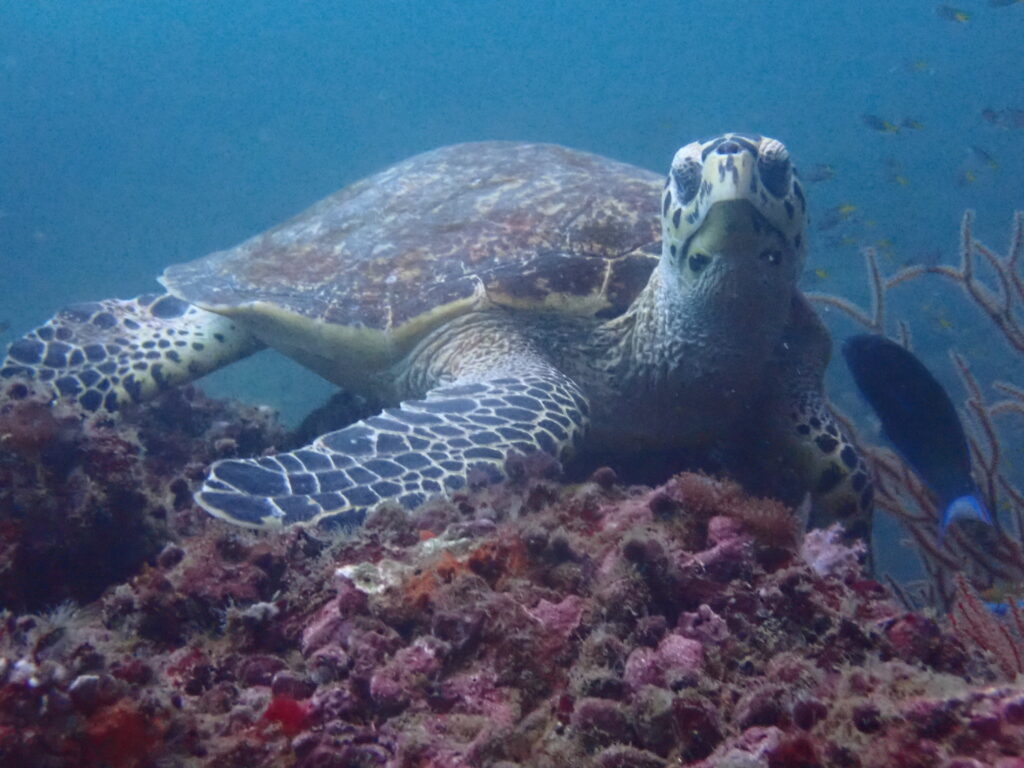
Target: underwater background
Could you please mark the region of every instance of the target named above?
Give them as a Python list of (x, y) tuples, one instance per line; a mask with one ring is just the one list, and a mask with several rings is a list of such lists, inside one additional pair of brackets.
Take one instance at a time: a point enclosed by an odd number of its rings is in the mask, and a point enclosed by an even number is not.
[[(802, 287), (868, 302), (862, 249), (876, 248), (884, 272), (914, 263), (956, 263), (960, 216), (965, 208), (977, 209), (976, 235), (1001, 251), (1013, 209), (1024, 204), (1024, 95), (1020, 41), (1024, 35), (1024, 3), (965, 1), (954, 7), (927, 2), (773, 2), (512, 2), (478, 1), (99, 2), (77, 3), (18, 0), (0, 8), (0, 343), (5, 345), (67, 303), (153, 291), (162, 267), (224, 248), (282, 221), (340, 187), (412, 154), (453, 142), (498, 138), (558, 142), (663, 172), (678, 146), (726, 130), (757, 132), (783, 139), (809, 183), (811, 249)], [(955, 288), (922, 279), (894, 295), (888, 318), (910, 320), (916, 349), (960, 402), (962, 389), (945, 354), (950, 345), (967, 350), (979, 376), (1021, 382), (1019, 362)], [(273, 405), (291, 425), (330, 395), (331, 386), (270, 351), (205, 379), (206, 391)], [(862, 421), (866, 414), (841, 364), (833, 363), (829, 387), (835, 402)], [(822, 311), (837, 338), (857, 329), (843, 319)]]

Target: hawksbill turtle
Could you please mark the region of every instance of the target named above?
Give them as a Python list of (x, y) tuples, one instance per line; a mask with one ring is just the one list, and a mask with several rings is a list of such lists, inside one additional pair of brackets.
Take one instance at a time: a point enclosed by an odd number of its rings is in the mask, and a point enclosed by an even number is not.
[(866, 533), (872, 488), (865, 464), (830, 412), (821, 381), (831, 351), (831, 337), (796, 286), (806, 252), (804, 193), (785, 146), (776, 139), (730, 132), (680, 148), (666, 177), (620, 162), (550, 144), (489, 142), (454, 145), (418, 155), (345, 188), (289, 221), (227, 250), (167, 268), (160, 280), (168, 293), (70, 306), (10, 346), (0, 377), (29, 376), (51, 387), (55, 397), (76, 401), (85, 411), (104, 412), (191, 380), (270, 345), (350, 392), (367, 393), (391, 407), (288, 453), (215, 462), (195, 497), (200, 506), (223, 520), (257, 529), (295, 525), (358, 526), (375, 506), (389, 500), (411, 510), (433, 496), (460, 490), (471, 472), (500, 479), (510, 454), (542, 451), (563, 460), (582, 442), (615, 453), (738, 446), (743, 465), (812, 497), (817, 523), (840, 518), (854, 534)]

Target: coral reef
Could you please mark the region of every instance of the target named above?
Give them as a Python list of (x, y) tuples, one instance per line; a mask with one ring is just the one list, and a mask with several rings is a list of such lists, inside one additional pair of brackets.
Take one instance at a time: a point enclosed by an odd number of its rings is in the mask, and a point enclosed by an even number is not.
[(52, 404), (32, 381), (5, 380), (0, 395), (0, 606), (15, 610), (33, 610), (69, 599), (84, 602), (96, 599), (105, 588), (126, 578), (152, 557), (186, 521), (177, 518), (191, 515), (191, 492), (186, 479), (197, 479), (211, 460), (226, 455), (258, 453), (281, 438), (283, 432), (269, 412), (239, 405), (214, 403), (192, 388), (169, 390), (152, 407), (138, 408), (117, 422), (86, 416), (66, 405)]
[[(266, 415), (185, 392), (143, 408), (118, 425), (81, 422), (57, 411), (42, 416), (28, 388), (5, 406), (3, 471), (19, 481), (4, 491), (5, 519), (23, 523), (41, 505), (41, 522), (8, 539), (0, 563), (8, 609), (0, 616), (0, 764), (7, 768), (337, 767), (444, 768), (734, 766), (1024, 766), (1024, 686), (1008, 680), (992, 655), (966, 646), (941, 623), (898, 606), (882, 585), (862, 575), (863, 550), (845, 545), (837, 529), (798, 534), (790, 510), (705, 475), (681, 474), (657, 489), (623, 485), (607, 467), (576, 486), (553, 481), (551, 464), (535, 459), (512, 462), (509, 484), (481, 487), (427, 505), (412, 516), (385, 506), (353, 535), (294, 530), (278, 535), (248, 533), (207, 517), (193, 507), (181, 477), (198, 477), (202, 463), (233, 449), (253, 453), (281, 437)], [(75, 569), (100, 565), (107, 549), (80, 541), (123, 482), (138, 493), (121, 511), (136, 521), (115, 545), (135, 553), (86, 589), (75, 585)], [(26, 564), (56, 542), (76, 559), (44, 590), (32, 592)], [(62, 483), (74, 484), (71, 507), (52, 502)], [(89, 455), (102, 455), (105, 469), (91, 469)]]

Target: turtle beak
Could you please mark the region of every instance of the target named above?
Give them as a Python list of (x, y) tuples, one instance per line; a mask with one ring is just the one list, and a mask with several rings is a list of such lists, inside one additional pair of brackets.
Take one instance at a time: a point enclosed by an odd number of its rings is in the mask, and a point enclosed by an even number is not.
[(710, 207), (699, 230), (677, 249), (677, 258), (672, 262), (679, 280), (690, 287), (715, 285), (717, 291), (730, 286), (741, 293), (750, 290), (768, 290), (795, 283), (797, 259), (791, 248), (787, 247), (785, 239), (748, 200), (740, 199), (717, 202)]

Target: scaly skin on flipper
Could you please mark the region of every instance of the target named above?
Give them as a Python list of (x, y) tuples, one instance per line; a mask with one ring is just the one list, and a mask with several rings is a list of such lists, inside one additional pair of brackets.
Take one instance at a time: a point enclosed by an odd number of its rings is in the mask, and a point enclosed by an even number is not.
[(55, 398), (76, 401), (86, 412), (114, 412), (126, 402), (142, 402), (165, 388), (185, 383), (261, 349), (263, 345), (233, 320), (198, 308), (170, 295), (149, 294), (130, 300), (111, 300), (68, 306), (44, 325), (11, 344), (0, 372), (0, 378), (25, 377), (50, 385)]
[(320, 437), (311, 445), (297, 451), (253, 460), (226, 460), (215, 463), (196, 499), (207, 511), (230, 522), (250, 527), (269, 528), (298, 524), (348, 528), (360, 525), (368, 512), (383, 501), (394, 501), (411, 510), (430, 497), (463, 489), (471, 472), (483, 472), (490, 481), (504, 478), (504, 462), (510, 454), (543, 451), (559, 458), (568, 454), (586, 426), (588, 407), (578, 388), (556, 370), (539, 368), (528, 375), (454, 384), (434, 389), (424, 400), (413, 400), (343, 429)]

